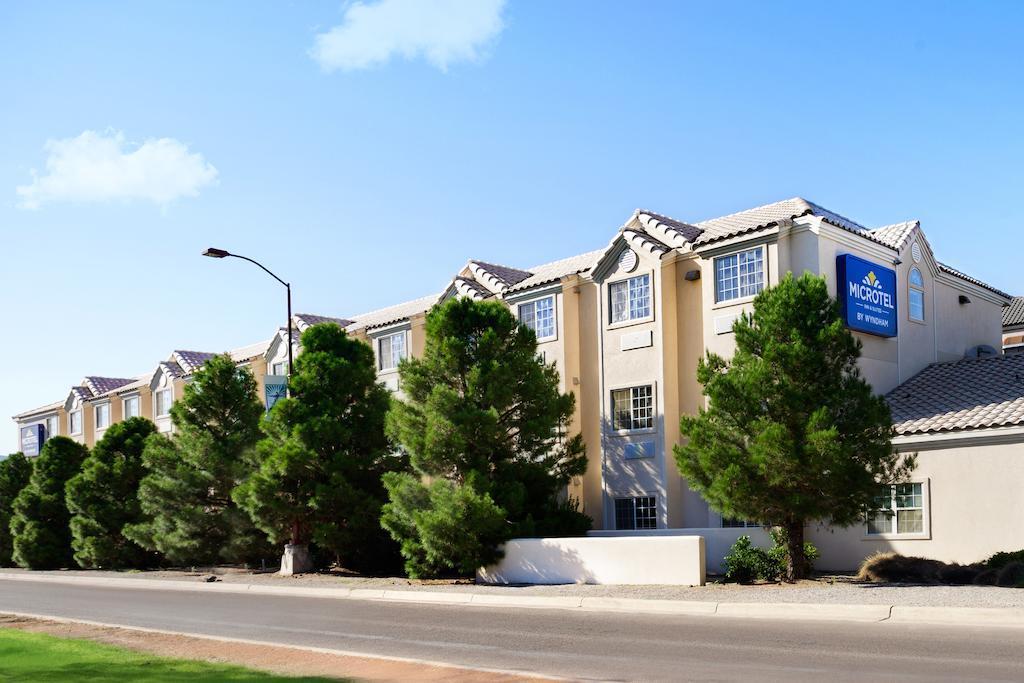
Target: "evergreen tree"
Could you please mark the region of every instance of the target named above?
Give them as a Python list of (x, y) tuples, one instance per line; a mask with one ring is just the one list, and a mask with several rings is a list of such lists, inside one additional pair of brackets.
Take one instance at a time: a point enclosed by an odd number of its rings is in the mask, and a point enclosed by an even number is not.
[(842, 324), (838, 303), (829, 296), (825, 280), (807, 273), (795, 280), (791, 275), (755, 297), (752, 316), (744, 314), (734, 325), (736, 351), (730, 362), (711, 352), (699, 362), (697, 374), (709, 403), (698, 415), (681, 417), (681, 430), (688, 443), (675, 449), (676, 461), (689, 486), (700, 493), (714, 509), (727, 516), (779, 527), (785, 535), (788, 581), (804, 577), (808, 567), (804, 550), (804, 529), (807, 522), (825, 519), (839, 527), (861, 522), (872, 507), (880, 485), (900, 481), (914, 468), (914, 456), (902, 457), (891, 446), (891, 418), (887, 404), (861, 376), (856, 365), (861, 344)]
[(21, 567), (33, 569), (52, 569), (75, 566), (71, 544), (70, 515), (66, 503), (65, 488), (67, 481), (78, 473), (89, 451), (86, 447), (66, 437), (56, 436), (47, 440), (35, 461), (29, 482), (15, 498), (10, 528), (13, 539), (13, 561)]
[(142, 457), (147, 438), (156, 432), (155, 424), (144, 418), (133, 417), (109, 427), (85, 459), (80, 472), (69, 480), (66, 487), (66, 503), (72, 515), (70, 523), (75, 562), (86, 568), (109, 568), (142, 567), (154, 563), (158, 558), (155, 553), (146, 550), (123, 534), (126, 525), (141, 522), (143, 515), (137, 494), (141, 480), (145, 472)]
[(344, 567), (365, 571), (383, 570), (397, 563), (397, 549), (379, 526), (379, 512), (384, 496), (380, 475), (404, 465), (391, 451), (384, 433), (384, 420), (390, 399), (387, 390), (377, 382), (373, 352), (367, 344), (350, 338), (333, 322), (311, 326), (301, 335), (302, 349), (290, 381), (290, 397), (278, 401), (262, 426), (267, 437), (257, 447), (258, 468), (235, 490), (235, 499), (274, 543), (286, 542), (300, 549), (311, 542), (331, 552)]
[(263, 412), (254, 377), (247, 368), (239, 368), (228, 355), (220, 355), (207, 360), (185, 387), (182, 398), (173, 404), (170, 411), (175, 430), (172, 437), (154, 433), (147, 440), (143, 456), (146, 473), (140, 484), (138, 496), (145, 520), (125, 527), (125, 535), (147, 549), (158, 551), (172, 562), (184, 564), (211, 564), (219, 561), (236, 562), (255, 560), (269, 555), (270, 549), (245, 512), (232, 501), (231, 492), (249, 470), (251, 453), (260, 437), (259, 425)]
[(389, 436), (408, 452), (415, 473), (390, 473), (384, 479), (391, 500), (383, 509), (382, 524), (400, 544), (411, 576), (451, 573), (467, 574), (500, 558), (499, 545), (512, 537), (581, 534), (591, 523), (564, 494), (571, 479), (587, 469), (582, 436), (566, 437), (566, 431), (574, 410), (574, 395), (559, 393), (559, 376), (554, 364), (545, 365), (537, 355), (535, 333), (518, 322), (506, 307), (496, 302), (478, 302), (459, 297), (435, 308), (427, 317), (424, 357), (401, 362), (400, 371), (404, 399), (394, 401), (387, 422)]
[(32, 463), (23, 453), (17, 452), (0, 461), (0, 566), (11, 566), (13, 549), (10, 527), (11, 518), (13, 513), (13, 501), (23, 488), (28, 484), (32, 470)]

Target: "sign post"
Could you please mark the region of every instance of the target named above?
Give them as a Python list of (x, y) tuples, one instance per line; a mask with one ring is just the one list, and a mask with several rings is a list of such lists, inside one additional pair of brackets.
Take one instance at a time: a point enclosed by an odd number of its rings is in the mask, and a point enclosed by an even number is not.
[(893, 337), (897, 335), (898, 327), (897, 304), (897, 284), (895, 271), (851, 254), (842, 254), (837, 257), (837, 292), (844, 322), (849, 329), (882, 337)]

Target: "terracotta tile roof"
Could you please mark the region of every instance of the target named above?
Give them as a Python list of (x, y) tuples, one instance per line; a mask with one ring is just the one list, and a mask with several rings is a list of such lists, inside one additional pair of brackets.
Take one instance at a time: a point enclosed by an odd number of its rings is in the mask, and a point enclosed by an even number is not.
[[(531, 272), (525, 271), (510, 267), (485, 262), (477, 260), (470, 261), (471, 266), (477, 266), (474, 271), (483, 271), (482, 275), (487, 275), (493, 278), (506, 288), (516, 285), (532, 276)], [(474, 272), (478, 277), (482, 273)]]
[(899, 434), (932, 433), (1024, 424), (1024, 354), (967, 359), (949, 363), (933, 364), (889, 393), (886, 398), (891, 408), (895, 430)]
[(197, 371), (204, 363), (212, 358), (217, 354), (209, 352), (200, 352), (184, 350), (175, 350), (172, 355), (174, 359), (186, 375), (190, 375)]
[(170, 361), (159, 362), (158, 367), (164, 371), (173, 378), (179, 378), (183, 377), (187, 374), (183, 368), (176, 362)]
[(554, 282), (566, 276), (587, 272), (603, 254), (605, 250), (601, 249), (529, 268), (532, 276), (507, 289), (507, 293), (521, 291)]
[(112, 378), (91, 376), (87, 376), (82, 383), (90, 390), (92, 395), (96, 396), (107, 393), (135, 381), (135, 378)]
[(913, 230), (919, 225), (919, 221), (906, 221), (903, 222), (871, 229), (869, 234), (877, 239), (876, 240), (896, 250), (901, 249), (904, 243)]
[(699, 238), (702, 232), (700, 228), (688, 223), (644, 209), (637, 209), (634, 214), (641, 224), (647, 229), (660, 229), (679, 238), (683, 242), (692, 244)]
[(344, 328), (352, 324), (353, 321), (341, 318), (302, 313), (293, 314), (293, 320), (298, 330), (303, 331), (307, 328), (313, 325), (328, 322), (337, 324)]
[(1010, 295), (984, 282), (962, 272), (944, 263), (936, 262), (941, 271), (967, 281), (991, 291), (1004, 297), (1010, 298)]
[(459, 294), (463, 296), (467, 296), (479, 300), (490, 298), (493, 294), (477, 281), (470, 278), (462, 277), (456, 277), (453, 282)]
[(1008, 306), (1004, 307), (1002, 313), (1002, 324), (1004, 328), (1020, 326), (1024, 325), (1024, 296), (1020, 297), (1015, 297)]
[(809, 215), (814, 215), (822, 218), (831, 224), (871, 238), (869, 231), (864, 226), (800, 197), (789, 199), (696, 223), (696, 227), (701, 230), (701, 234), (697, 240), (696, 244), (705, 244), (772, 226), (783, 220)]
[(401, 321), (414, 315), (428, 311), (437, 301), (440, 294), (433, 294), (415, 300), (365, 313), (352, 317), (352, 323), (347, 329), (351, 331), (362, 329), (370, 329)]

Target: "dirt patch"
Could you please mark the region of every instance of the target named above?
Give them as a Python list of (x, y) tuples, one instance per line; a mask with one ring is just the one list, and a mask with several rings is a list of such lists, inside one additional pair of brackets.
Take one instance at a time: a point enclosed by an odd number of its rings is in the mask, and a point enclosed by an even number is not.
[(523, 680), (523, 677), (468, 669), (318, 652), (293, 647), (244, 643), (70, 622), (47, 620), (0, 614), (0, 628), (10, 628), (68, 638), (84, 639), (165, 657), (234, 664), (288, 676), (317, 676), (366, 681), (453, 681), (459, 683), (501, 683)]

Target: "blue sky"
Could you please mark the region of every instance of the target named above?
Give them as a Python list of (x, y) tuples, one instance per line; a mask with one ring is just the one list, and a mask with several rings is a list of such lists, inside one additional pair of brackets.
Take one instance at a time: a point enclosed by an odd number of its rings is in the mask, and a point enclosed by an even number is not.
[[(285, 318), (280, 286), (243, 261), (202, 259), (200, 251), (210, 244), (262, 259), (295, 287), (295, 311), (349, 315), (436, 292), (469, 257), (525, 267), (601, 247), (636, 206), (695, 221), (799, 194), (871, 227), (917, 217), (941, 259), (1010, 292), (1024, 293), (1020, 254), (1024, 175), (1024, 46), (1018, 37), (1024, 11), (1022, 3), (880, 3), (484, 2), (373, 2), (3, 3), (0, 7), (0, 310), (5, 321), (0, 354), (6, 361), (0, 417), (62, 398), (83, 375), (132, 376), (148, 372), (174, 348), (217, 351), (267, 338)], [(14, 427), (0, 434), (0, 451), (15, 447)]]

